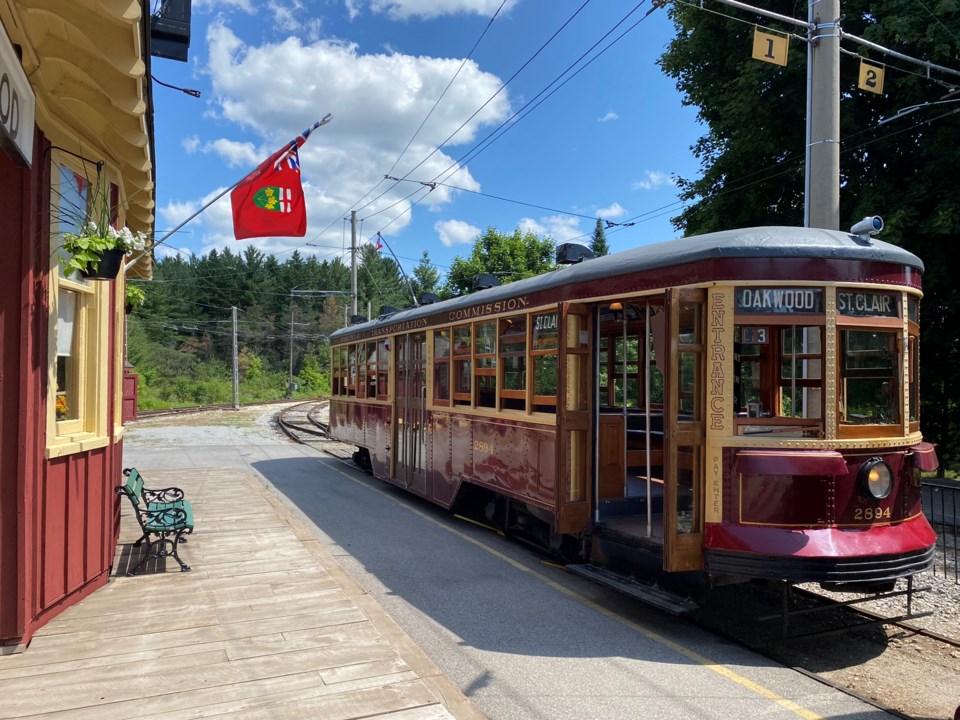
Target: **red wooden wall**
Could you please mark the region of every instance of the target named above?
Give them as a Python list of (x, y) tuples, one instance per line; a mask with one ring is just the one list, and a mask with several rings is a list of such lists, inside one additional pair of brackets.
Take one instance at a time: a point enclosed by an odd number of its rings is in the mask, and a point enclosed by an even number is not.
[[(48, 374), (50, 145), (37, 129), (32, 169), (17, 168), (0, 149), (0, 287), (5, 289), (0, 295), (0, 423), (0, 650), (26, 646), (34, 632), (48, 620), (107, 582), (115, 553), (117, 537), (117, 498), (112, 490), (120, 477), (123, 444), (112, 441), (104, 448), (51, 460), (45, 460)], [(113, 432), (115, 364), (111, 361), (108, 382), (108, 432)], [(110, 358), (119, 350), (118, 338), (110, 337)]]

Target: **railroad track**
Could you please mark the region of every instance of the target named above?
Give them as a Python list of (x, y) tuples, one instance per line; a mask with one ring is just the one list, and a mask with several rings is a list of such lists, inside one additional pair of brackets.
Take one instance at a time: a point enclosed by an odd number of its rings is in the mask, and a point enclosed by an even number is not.
[(336, 441), (329, 437), (328, 412), (329, 405), (327, 401), (309, 401), (282, 409), (276, 416), (276, 422), (281, 431), (294, 441), (317, 448), (338, 459), (352, 462), (353, 447)]
[[(188, 406), (158, 410), (138, 410), (137, 415), (137, 419), (144, 419), (214, 411), (234, 410), (235, 406), (232, 403), (228, 404), (223, 404), (196, 406)], [(283, 399), (281, 400), (263, 401), (248, 403), (241, 403), (240, 408), (252, 406), (258, 406), (290, 403), (290, 400)]]

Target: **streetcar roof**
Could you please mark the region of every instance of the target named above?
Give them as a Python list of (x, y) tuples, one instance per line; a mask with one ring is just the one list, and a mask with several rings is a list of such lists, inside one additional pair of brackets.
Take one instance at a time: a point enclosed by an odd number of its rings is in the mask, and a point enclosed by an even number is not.
[(911, 267), (922, 273), (924, 269), (922, 261), (914, 254), (898, 246), (873, 238), (869, 240), (846, 232), (812, 228), (770, 226), (729, 230), (649, 244), (571, 265), (565, 265), (543, 274), (436, 303), (399, 311), (388, 316), (344, 328), (332, 333), (331, 338), (433, 315), (440, 309), (452, 310), (572, 284), (587, 282), (661, 268), (718, 259), (755, 258), (809, 258), (882, 262)]

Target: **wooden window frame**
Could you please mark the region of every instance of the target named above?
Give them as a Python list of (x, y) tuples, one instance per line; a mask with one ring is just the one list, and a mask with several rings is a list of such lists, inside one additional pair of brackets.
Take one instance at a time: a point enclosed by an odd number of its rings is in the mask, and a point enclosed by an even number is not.
[[(123, 304), (114, 303), (114, 315), (110, 313), (111, 303), (123, 282), (101, 282), (84, 279), (75, 273), (72, 277), (65, 277), (60, 260), (61, 234), (75, 228), (64, 223), (60, 197), (68, 190), (61, 189), (68, 173), (84, 178), (84, 167), (78, 159), (54, 149), (50, 155), (50, 221), (48, 353), (46, 458), (53, 458), (104, 447), (110, 442), (107, 425), (112, 422), (107, 412), (110, 370), (114, 370), (116, 387), (112, 388), (115, 404), (122, 403), (122, 359), (108, 357), (111, 328), (122, 327), (123, 319), (116, 316)], [(76, 298), (69, 354), (61, 355), (58, 340), (68, 324), (60, 318), (61, 305), (69, 295)], [(59, 357), (74, 358), (64, 362), (70, 388), (58, 392)], [(102, 181), (108, 185), (114, 214), (119, 204), (119, 187), (107, 175)], [(68, 417), (58, 418), (58, 396), (63, 396), (68, 408)], [(122, 356), (122, 333), (116, 336), (116, 354)], [(115, 412), (112, 424), (122, 423)]]

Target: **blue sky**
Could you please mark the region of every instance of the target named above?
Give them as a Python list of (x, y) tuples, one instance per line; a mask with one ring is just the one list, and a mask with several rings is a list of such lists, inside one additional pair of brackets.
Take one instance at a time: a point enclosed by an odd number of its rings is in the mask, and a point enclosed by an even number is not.
[[(602, 40), (637, 4), (609, 1), (507, 0), (494, 21), (489, 21), (504, 0), (288, 0), (266, 3), (254, 0), (194, 0), (189, 63), (154, 58), (153, 75), (159, 82), (201, 90), (199, 100), (154, 83), (157, 179), (157, 237), (161, 236), (244, 175), (285, 142), (329, 112), (333, 120), (314, 133), (299, 153), (308, 214), (307, 237), (234, 240), (227, 195), (159, 247), (158, 256), (175, 252), (201, 254), (224, 246), (241, 253), (250, 243), (284, 261), (294, 249), (323, 258), (348, 257), (350, 210), (358, 210), (361, 242), (368, 242), (380, 231), (409, 274), (425, 249), (443, 275), (454, 255), (467, 256), (476, 237), (489, 226), (508, 233), (519, 227), (555, 240), (588, 242), (597, 218), (636, 225), (607, 231), (613, 251), (677, 236), (668, 220), (680, 210), (671, 175), (696, 176), (698, 166), (688, 149), (704, 130), (655, 63), (674, 33), (664, 9), (656, 10), (528, 114), (523, 105), (540, 100), (570, 75), (550, 84), (600, 40), (586, 61), (648, 13), (649, 0)], [(502, 125), (505, 133), (476, 153), (479, 144)], [(466, 64), (464, 60), (488, 25), (487, 31)], [(441, 182), (432, 192), (419, 183)], [(406, 181), (384, 182), (386, 173)]]

